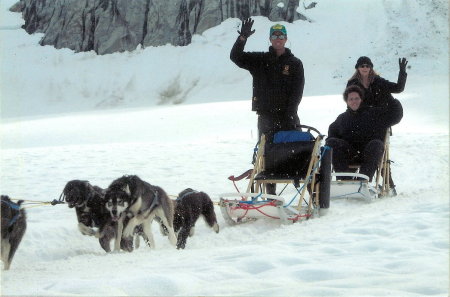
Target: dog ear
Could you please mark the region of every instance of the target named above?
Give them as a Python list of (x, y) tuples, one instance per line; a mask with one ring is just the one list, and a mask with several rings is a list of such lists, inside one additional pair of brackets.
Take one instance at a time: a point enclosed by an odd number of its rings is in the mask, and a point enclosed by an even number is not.
[(131, 195), (130, 188), (129, 190), (129, 186), (127, 183), (126, 185), (123, 189), (123, 190), (127, 195)]
[(83, 181), (87, 189), (89, 189), (89, 191), (93, 191), (93, 188), (89, 181)]
[(94, 193), (92, 185), (88, 182), (90, 181), (83, 181), (84, 184), (86, 188), (83, 190), (87, 193), (83, 193), (85, 194), (88, 199), (89, 197), (89, 199), (93, 197), (93, 191)]

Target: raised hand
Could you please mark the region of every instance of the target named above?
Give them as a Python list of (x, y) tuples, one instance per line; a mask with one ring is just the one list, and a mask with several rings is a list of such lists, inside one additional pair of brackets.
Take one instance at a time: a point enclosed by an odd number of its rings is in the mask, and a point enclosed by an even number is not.
[(407, 58), (402, 58), (400, 59), (399, 57), (399, 64), (400, 72), (401, 72), (405, 73), (406, 71), (406, 67), (408, 63), (409, 62), (405, 59)]
[(250, 18), (247, 19), (242, 21), (241, 30), (242, 31), (237, 31), (239, 34), (245, 38), (247, 38), (252, 35), (255, 31), (256, 30), (251, 30), (254, 22), (255, 21)]

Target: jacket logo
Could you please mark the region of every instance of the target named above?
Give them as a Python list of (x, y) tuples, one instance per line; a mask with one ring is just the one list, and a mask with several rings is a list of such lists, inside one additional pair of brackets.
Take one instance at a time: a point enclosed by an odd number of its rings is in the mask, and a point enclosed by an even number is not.
[(288, 65), (284, 65), (283, 68), (282, 74), (287, 75), (289, 75), (289, 70), (290, 66)]

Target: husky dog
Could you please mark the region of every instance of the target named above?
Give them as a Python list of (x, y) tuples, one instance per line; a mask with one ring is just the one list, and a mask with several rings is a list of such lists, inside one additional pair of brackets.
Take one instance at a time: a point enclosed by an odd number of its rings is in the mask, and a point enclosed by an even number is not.
[(219, 232), (219, 228), (214, 210), (214, 206), (212, 201), (206, 193), (195, 191), (191, 188), (187, 188), (180, 193), (175, 203), (174, 230), (178, 232), (177, 249), (184, 249), (185, 247), (188, 236), (193, 236), (194, 232), (195, 224), (199, 217), (202, 215), (206, 223), (217, 233)]
[[(105, 197), (106, 203), (106, 207), (109, 211), (113, 221), (118, 223), (114, 250), (119, 251), (119, 241), (121, 237), (128, 238), (132, 236), (134, 228), (142, 223), (143, 227), (143, 238), (152, 249), (155, 245), (151, 229), (151, 224), (156, 215), (167, 229), (169, 234), (169, 239), (172, 244), (176, 246), (176, 236), (173, 229), (173, 216), (174, 214), (173, 205), (164, 190), (158, 186), (154, 186), (142, 180), (137, 176), (133, 175), (129, 176), (127, 175), (113, 181), (106, 191)], [(125, 218), (129, 218), (127, 223)]]
[[(104, 191), (101, 187), (91, 185), (88, 181), (78, 180), (72, 180), (67, 183), (62, 194), (70, 209), (75, 207), (78, 223), (78, 228), (81, 233), (85, 235), (94, 236), (99, 239), (99, 242), (102, 248), (107, 252), (111, 252), (110, 243), (115, 236), (116, 224), (112, 220), (108, 210), (105, 208)], [(132, 248), (132, 241), (126, 240), (122, 240), (121, 245), (122, 249), (130, 251)], [(98, 232), (91, 228), (98, 227)]]
[(26, 230), (26, 213), (24, 209), (20, 209), (20, 205), (24, 200), (20, 200), (16, 203), (11, 201), (9, 197), (5, 195), (1, 195), (1, 258), (4, 264), (4, 270), (9, 270), (12, 260)]

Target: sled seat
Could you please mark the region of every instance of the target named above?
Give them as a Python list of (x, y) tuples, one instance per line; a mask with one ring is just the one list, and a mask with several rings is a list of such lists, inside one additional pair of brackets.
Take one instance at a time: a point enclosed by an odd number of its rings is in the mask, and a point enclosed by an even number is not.
[(315, 139), (310, 132), (294, 131), (282, 131), (278, 132), (274, 135), (273, 140), (266, 143), (264, 149), (264, 154), (263, 158), (264, 162), (263, 170), (255, 176), (255, 180), (263, 181), (276, 180), (279, 182), (292, 182), (293, 180), (298, 181), (305, 178), (311, 158), (315, 143)]

